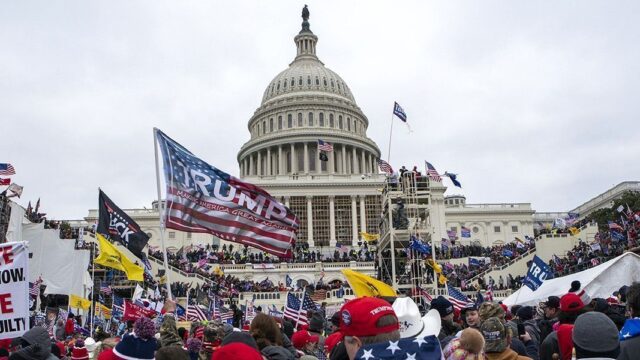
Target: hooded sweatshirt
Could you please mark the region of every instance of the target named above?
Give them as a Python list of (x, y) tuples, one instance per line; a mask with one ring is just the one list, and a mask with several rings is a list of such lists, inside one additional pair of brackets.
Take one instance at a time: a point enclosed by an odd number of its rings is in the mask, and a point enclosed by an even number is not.
[(51, 342), (47, 331), (44, 327), (37, 326), (24, 333), (21, 339), (29, 344), (29, 345), (20, 349), (8, 358), (12, 360), (16, 359), (19, 360), (57, 360), (57, 357), (51, 354)]

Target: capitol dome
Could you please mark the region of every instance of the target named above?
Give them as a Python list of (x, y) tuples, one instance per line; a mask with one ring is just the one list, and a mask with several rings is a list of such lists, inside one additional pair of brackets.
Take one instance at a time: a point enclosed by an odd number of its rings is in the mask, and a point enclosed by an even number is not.
[(276, 75), (265, 89), (261, 103), (247, 123), (251, 136), (237, 154), (241, 178), (266, 190), (293, 211), (299, 219), (297, 242), (315, 246), (335, 248), (336, 244), (351, 245), (357, 244), (359, 231), (377, 232), (381, 203), (379, 191), (385, 176), (379, 173), (377, 163), (381, 152), (374, 141), (367, 137), (368, 119), (358, 106), (350, 89), (342, 78), (323, 64), (316, 54), (317, 37), (310, 29), (308, 8), (304, 6), (302, 29), (294, 37), (296, 53), (288, 67)]
[[(370, 122), (356, 103), (353, 94), (344, 80), (320, 61), (316, 53), (317, 36), (312, 32), (307, 18), (303, 21), (301, 30), (294, 38), (296, 53), (294, 60), (269, 83), (264, 92), (260, 107), (255, 111), (248, 124), (251, 138), (238, 153), (241, 177), (258, 177), (258, 181), (284, 175), (327, 174), (360, 175), (377, 173), (376, 162), (380, 155), (379, 147), (365, 135)], [(326, 153), (325, 161), (320, 160), (319, 140), (333, 146), (333, 150)]]

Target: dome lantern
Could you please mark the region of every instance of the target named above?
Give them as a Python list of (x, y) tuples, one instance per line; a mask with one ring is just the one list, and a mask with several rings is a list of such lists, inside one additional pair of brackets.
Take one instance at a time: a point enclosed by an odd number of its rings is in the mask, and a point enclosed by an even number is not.
[(296, 44), (297, 49), (297, 53), (296, 57), (294, 61), (301, 59), (309, 59), (318, 60), (316, 53), (316, 45), (318, 38), (313, 33), (310, 29), (310, 25), (308, 21), (309, 16), (309, 12), (306, 4), (302, 11), (302, 16), (303, 20), (302, 24), (302, 28), (298, 35), (295, 36), (294, 41)]

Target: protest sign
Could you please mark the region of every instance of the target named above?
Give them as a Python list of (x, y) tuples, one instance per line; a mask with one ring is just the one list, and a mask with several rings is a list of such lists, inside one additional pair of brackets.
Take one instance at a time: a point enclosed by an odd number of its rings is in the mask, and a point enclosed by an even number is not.
[(141, 317), (145, 317), (152, 318), (156, 315), (155, 311), (145, 308), (128, 301), (125, 301), (123, 320), (127, 321), (128, 320), (135, 320)]
[(0, 339), (16, 338), (23, 335), (29, 326), (29, 304), (28, 265), (28, 251), (24, 242), (12, 242), (8, 243), (0, 244)]

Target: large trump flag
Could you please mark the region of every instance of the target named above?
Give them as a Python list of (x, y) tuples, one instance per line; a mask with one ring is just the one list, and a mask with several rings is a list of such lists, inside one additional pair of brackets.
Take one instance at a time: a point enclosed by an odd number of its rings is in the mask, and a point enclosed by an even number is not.
[(291, 247), (295, 243), (298, 226), (298, 220), (291, 210), (280, 203), (264, 190), (254, 185), (242, 181), (199, 159), (185, 148), (160, 131), (155, 129), (156, 137), (163, 155), (163, 161), (166, 184), (166, 198), (165, 227), (187, 232), (210, 233), (222, 239), (254, 247), (280, 257), (292, 257)]

